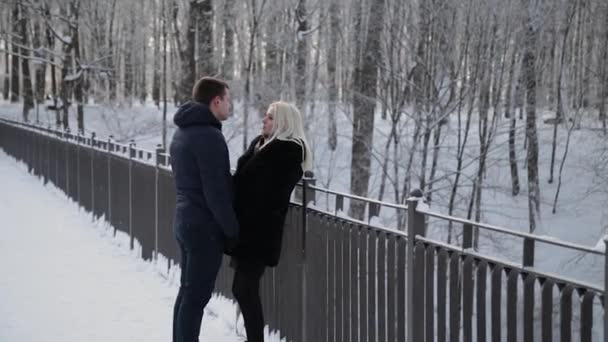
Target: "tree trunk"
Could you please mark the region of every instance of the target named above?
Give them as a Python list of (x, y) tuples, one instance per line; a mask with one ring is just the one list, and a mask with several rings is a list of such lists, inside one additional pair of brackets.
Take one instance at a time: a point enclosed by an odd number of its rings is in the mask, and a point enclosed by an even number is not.
[(537, 40), (537, 29), (534, 25), (533, 16), (533, 7), (530, 0), (523, 0), (522, 2), (527, 9), (525, 22), (524, 53), (522, 64), (525, 79), (526, 101), (526, 136), (528, 140), (527, 159), (529, 216), (530, 232), (532, 233), (536, 230), (537, 224), (537, 219), (540, 215), (540, 191), (538, 175), (538, 143), (536, 123), (536, 86), (535, 55)]
[[(161, 62), (163, 57), (161, 57), (161, 31), (159, 28), (159, 23), (160, 19), (164, 14), (158, 12), (157, 7), (157, 0), (152, 1), (153, 21), (153, 37), (154, 43), (153, 47), (154, 55), (152, 83), (152, 98), (156, 106), (160, 108), (160, 83), (162, 64)], [(164, 51), (162, 53), (164, 56)]]
[(254, 107), (258, 109), (260, 116), (263, 116), (267, 105), (276, 99), (282, 93), (281, 66), (281, 60), (282, 50), (280, 44), (283, 24), (280, 16), (274, 15), (269, 18), (265, 26), (267, 42), (263, 50), (265, 56), (266, 64), (262, 75), (260, 75), (258, 83), (261, 85), (255, 91)]
[(243, 123), (243, 152), (247, 149), (249, 143), (248, 138), (248, 126), (249, 112), (251, 89), (251, 81), (254, 58), (254, 50), (256, 37), (258, 33), (259, 18), (264, 9), (266, 2), (267, 1), (263, 0), (259, 10), (256, 14), (257, 0), (251, 0), (249, 4), (251, 12), (251, 28), (249, 37), (248, 54), (247, 64), (245, 70), (245, 81), (243, 105), (243, 114), (244, 118)]
[[(367, 196), (371, 163), (371, 151), (373, 144), (374, 116), (376, 105), (375, 101), (377, 92), (377, 80), (379, 64), (381, 60), (380, 40), (382, 36), (384, 7), (385, 1), (381, 0), (373, 0), (367, 28), (367, 35), (363, 51), (363, 57), (355, 70), (355, 83), (353, 87), (355, 91), (353, 102), (353, 128), (351, 162), (351, 193), (361, 196)], [(357, 219), (363, 219), (365, 203), (352, 202), (348, 212), (350, 216)]]
[(556, 105), (555, 103), (556, 111), (555, 120), (553, 129), (552, 150), (550, 168), (550, 177), (548, 183), (551, 184), (554, 179), (554, 170), (556, 150), (558, 125), (563, 121), (564, 113), (562, 95), (562, 77), (563, 73), (565, 56), (567, 51), (566, 48), (566, 44), (572, 18), (574, 7), (570, 5), (571, 12), (566, 17), (566, 21), (563, 28), (560, 30), (563, 36), (560, 53), (560, 60), (558, 66), (556, 85), (555, 94), (556, 92)]
[[(480, 75), (479, 80), (480, 86), (478, 106), (479, 120), (478, 124), (479, 144), (479, 150), (478, 169), (473, 188), (473, 194), (471, 197), (471, 204), (474, 202), (475, 214), (475, 221), (480, 221), (481, 217), (481, 205), (483, 190), (482, 185), (484, 177), (486, 160), (490, 142), (488, 128), (488, 120), (490, 104), (490, 97), (492, 65), (490, 61), (493, 51), (493, 35), (488, 38), (485, 34), (481, 34), (480, 39), (482, 41), (481, 45), (480, 64)], [(469, 206), (468, 218), (471, 219), (472, 215), (471, 206)], [(488, 40), (492, 41), (490, 47), (487, 46)]]
[[(192, 11), (196, 16), (196, 21), (195, 21), (197, 36), (198, 34), (197, 45), (196, 68), (195, 79), (204, 76), (213, 76), (216, 72), (214, 62), (214, 58), (213, 23), (214, 15), (213, 11), (212, 0), (200, 0), (195, 2), (191, 2), (192, 7)], [(192, 87), (194, 82), (192, 82), (191, 87)]]
[(42, 29), (40, 22), (34, 22), (34, 31), (33, 42), (34, 54), (37, 59), (34, 64), (35, 68), (35, 95), (36, 103), (40, 104), (44, 103), (45, 90), (46, 82), (46, 61), (50, 56), (43, 52), (44, 44)]
[[(53, 54), (48, 57), (50, 58), (51, 78), (51, 93), (54, 109), (55, 107), (55, 125), (58, 129), (61, 124), (61, 119), (60, 110), (57, 101), (59, 95), (57, 89), (57, 78), (56, 73), (55, 58)], [(55, 50), (55, 37), (48, 26), (45, 31), (45, 36), (47, 45), (50, 50), (53, 51)], [(50, 8), (46, 3), (43, 7), (45, 20), (50, 20)]]
[[(195, 80), (196, 60), (195, 61), (196, 27), (197, 13), (195, 12), (197, 9), (197, 0), (191, 0), (189, 3), (189, 9), (186, 17), (185, 30), (185, 37), (183, 49), (180, 47), (178, 51), (180, 55), (181, 65), (181, 72), (178, 90), (177, 91), (177, 99), (179, 105), (191, 99), (191, 93)], [(177, 42), (181, 39), (177, 24), (177, 22), (174, 22), (175, 38)], [(177, 20), (178, 3), (174, 2), (173, 12), (174, 20)]]
[(517, 162), (515, 141), (516, 139), (516, 120), (517, 116), (512, 111), (512, 94), (513, 84), (515, 79), (517, 59), (517, 45), (514, 45), (509, 72), (509, 77), (507, 85), (507, 91), (505, 99), (505, 117), (510, 119), (508, 142), (509, 146), (509, 159), (512, 190), (512, 196), (517, 196), (520, 191), (520, 185)]
[[(601, 69), (600, 76), (600, 85), (598, 88), (599, 112), (599, 119), (603, 126), (604, 130), (604, 134), (606, 134), (606, 103), (608, 99), (608, 30), (608, 25), (604, 24), (603, 27), (603, 34), (600, 38), (602, 49), (601, 59), (599, 63)], [(608, 6), (605, 6), (604, 23), (608, 23)]]
[(21, 58), (21, 70), (23, 78), (23, 120), (28, 123), (29, 119), (29, 111), (34, 108), (34, 103), (32, 81), (30, 70), (30, 54), (29, 45), (30, 47), (29, 36), (28, 21), (29, 15), (26, 7), (20, 2), (19, 7), (19, 16), (21, 35), (21, 54), (24, 58)]
[(234, 51), (235, 47), (235, 32), (234, 25), (236, 24), (235, 5), (234, 0), (224, 0), (224, 13), (223, 17), (224, 33), (224, 57), (222, 65), (222, 73), (227, 80), (232, 80), (235, 76), (235, 55)]
[(428, 113), (425, 118), (423, 140), (423, 147), (420, 153), (422, 158), (421, 163), (419, 188), (424, 192), (426, 187), (426, 174), (428, 154), (428, 148), (431, 136), (431, 117)]
[[(469, 63), (470, 56), (477, 56), (480, 54), (473, 54), (469, 53), (470, 43), (471, 39), (470, 28), (471, 11), (467, 10), (464, 33), (464, 39), (461, 44), (461, 53), (457, 64), (462, 65), (463, 73), (471, 73), (468, 86), (465, 82), (459, 85), (459, 89), (457, 111), (457, 166), (450, 194), (448, 209), (450, 215), (454, 214), (456, 196), (457, 194), (463, 167), (463, 159), (467, 144), (470, 130), (472, 113), (473, 109), (474, 95), (477, 90), (477, 83), (478, 63)], [(463, 106), (467, 111), (467, 117), (465, 126), (464, 137), (462, 129), (462, 116)], [(451, 220), (448, 224), (448, 243), (451, 243), (453, 233)], [(468, 106), (464, 103), (466, 94), (469, 93), (470, 104)], [(470, 9), (471, 3), (470, 1), (467, 9)]]
[(167, 12), (166, 0), (161, 0), (161, 23), (162, 39), (163, 43), (162, 48), (162, 97), (163, 101), (162, 122), (162, 145), (164, 150), (167, 151), (167, 102), (168, 98), (167, 91), (168, 86), (167, 77), (167, 55), (168, 51), (167, 46), (168, 35), (167, 30), (168, 23)]
[(390, 155), (389, 150), (390, 152), (391, 143), (396, 133), (396, 129), (395, 125), (393, 125), (385, 146), (383, 156), (382, 167), (381, 182), (379, 190), (378, 201), (382, 201), (384, 196), (386, 184), (386, 180), (388, 176), (388, 166)]
[(75, 64), (72, 72), (78, 75), (73, 81), (74, 95), (77, 107), (77, 120), (78, 132), (84, 134), (85, 127), (84, 120), (84, 71), (80, 68), (81, 57), (80, 53), (81, 53), (79, 34), (80, 1), (72, 1), (71, 8), (73, 22), (71, 26), (71, 39), (73, 46), (74, 61)]
[(118, 59), (116, 51), (114, 51), (114, 24), (116, 17), (116, 6), (117, 0), (113, 0), (111, 5), (110, 18), (108, 38), (108, 47), (107, 51), (111, 54), (111, 57), (106, 59), (106, 68), (110, 71), (110, 75), (108, 78), (108, 85), (109, 97), (110, 101), (115, 101), (117, 94), (117, 89), (118, 71), (116, 66)]
[[(72, 83), (68, 81), (68, 76), (72, 77), (71, 73), (74, 72), (73, 65), (73, 58), (72, 51), (73, 45), (73, 41), (66, 44), (64, 42), (63, 51), (62, 75), (60, 96), (62, 101), (61, 105), (62, 111), (62, 125), (64, 130), (69, 130), (69, 109), (71, 102), (73, 88), (71, 87)], [(70, 20), (71, 18), (70, 8), (62, 7), (60, 9), (62, 15)], [(68, 27), (63, 33), (63, 37), (71, 37), (71, 28)]]
[[(310, 109), (308, 117), (304, 120), (305, 132), (308, 133), (311, 125), (315, 119), (315, 113), (317, 101), (316, 93), (318, 88), (318, 82), (320, 70), (320, 64), (322, 51), (324, 51), (324, 41), (319, 33), (316, 40), (317, 44), (314, 50), (311, 49), (311, 52), (314, 51), (314, 63), (311, 68), (311, 85), (308, 96)], [(325, 19), (322, 18), (318, 21), (322, 21)]]
[(438, 124), (434, 131), (433, 144), (433, 153), (431, 169), (428, 185), (427, 196), (427, 200), (429, 204), (432, 202), (432, 198), (433, 186), (437, 169), (438, 161), (439, 157), (440, 145), (441, 134), (442, 124)]
[[(592, 65), (594, 48), (595, 24), (594, 15), (592, 15), (592, 3), (588, 3), (585, 7), (586, 19), (584, 23), (584, 34), (581, 38), (582, 42), (580, 43), (585, 46), (580, 53), (583, 53), (585, 58), (581, 61), (583, 64), (583, 68), (581, 86), (581, 104), (584, 109), (589, 107), (589, 101), (591, 78), (591, 73), (593, 69)], [(604, 26), (608, 24), (608, 23), (604, 22)]]
[[(139, 89), (139, 94), (140, 102), (144, 105), (147, 98), (147, 51), (148, 43), (147, 28), (145, 27), (141, 29), (143, 38), (142, 39), (143, 44), (142, 53), (142, 62), (140, 67), (141, 73)], [(145, 14), (145, 8), (146, 0), (141, 0), (141, 9)], [(155, 17), (151, 20), (156, 21)]]
[(329, 6), (329, 31), (330, 42), (327, 53), (328, 91), (328, 144), (331, 151), (335, 151), (337, 146), (337, 128), (336, 115), (339, 87), (337, 77), (338, 53), (337, 55), (340, 32), (340, 27), (339, 10), (337, 0), (331, 0)]
[[(303, 115), (305, 115), (305, 110), (304, 105), (306, 102), (306, 62), (308, 58), (309, 51), (308, 46), (308, 24), (306, 6), (306, 0), (298, 0), (298, 4), (295, 11), (297, 26), (296, 34), (297, 42), (296, 70), (295, 93), (297, 106), (301, 109)], [(306, 121), (306, 117), (302, 119)]]
[[(132, 13), (130, 19), (124, 30), (125, 37), (124, 42), (124, 91), (124, 97), (128, 104), (132, 104), (133, 98), (135, 94), (134, 90), (135, 82), (135, 52), (133, 48), (136, 41), (136, 32), (135, 13)], [(133, 12), (136, 10), (132, 9)]]
[(566, 159), (568, 154), (570, 143), (571, 135), (574, 128), (576, 124), (576, 120), (573, 120), (568, 129), (566, 143), (563, 156), (560, 165), (558, 178), (557, 187), (555, 195), (552, 210), (553, 215), (556, 213), (557, 205), (562, 183), (562, 174)]
[(11, 70), (11, 87), (10, 102), (14, 103), (19, 101), (20, 93), (20, 70), (19, 63), (20, 63), (18, 42), (16, 37), (19, 37), (21, 28), (20, 29), (19, 10), (19, 4), (15, 3), (12, 13), (12, 29), (13, 35), (11, 39), (12, 43)]
[[(10, 57), (9, 50), (10, 49), (6, 48), (5, 57), (4, 61), (5, 61), (4, 77), (3, 90), (3, 97), (4, 101), (9, 99), (10, 91)], [(4, 41), (7, 48), (10, 44), (8, 38)]]

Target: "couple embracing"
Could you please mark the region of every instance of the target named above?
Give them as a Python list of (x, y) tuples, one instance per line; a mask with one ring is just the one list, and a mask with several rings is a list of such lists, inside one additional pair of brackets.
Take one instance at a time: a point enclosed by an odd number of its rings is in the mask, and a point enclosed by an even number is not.
[(181, 253), (181, 275), (179, 292), (174, 306), (173, 342), (193, 342), (198, 340), (204, 309), (211, 296), (224, 253), (232, 256), (231, 265), (235, 270), (232, 291), (241, 309), (249, 342), (263, 342), (264, 318), (259, 292), (260, 280), (266, 267), (275, 267), (279, 262), (284, 223), (292, 191), (304, 172), (312, 168), (312, 155), (304, 133), (300, 112), (291, 104), (280, 102), (271, 103), (263, 119), (262, 133), (254, 139), (245, 153), (239, 158), (235, 175), (231, 176), (227, 144), (221, 130), (223, 121), (229, 117), (231, 107), (230, 92), (227, 83), (216, 78), (202, 77), (193, 87), (192, 101), (181, 106), (173, 118), (178, 128), (173, 137), (170, 148), (172, 170), (176, 187), (176, 205), (174, 231)]

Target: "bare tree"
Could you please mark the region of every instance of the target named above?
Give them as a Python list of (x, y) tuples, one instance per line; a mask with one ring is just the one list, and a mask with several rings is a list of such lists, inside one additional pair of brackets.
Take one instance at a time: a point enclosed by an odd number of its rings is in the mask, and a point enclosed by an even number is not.
[[(599, 119), (603, 125), (604, 134), (608, 134), (607, 126), (606, 103), (608, 100), (608, 34), (608, 25), (603, 25), (604, 30), (600, 39), (602, 43), (602, 51), (599, 63), (600, 67), (600, 86), (598, 86), (599, 112)], [(604, 4), (604, 23), (608, 22), (608, 5)]]
[(560, 30), (562, 37), (560, 56), (558, 67), (555, 94), (556, 92), (556, 101), (555, 108), (556, 112), (553, 124), (553, 130), (552, 151), (550, 169), (550, 177), (548, 181), (550, 184), (553, 182), (555, 158), (557, 141), (557, 133), (559, 124), (563, 121), (564, 115), (564, 109), (562, 97), (562, 78), (564, 66), (564, 62), (566, 53), (566, 43), (572, 20), (574, 15), (575, 5), (571, 4), (569, 7), (569, 13), (567, 13), (564, 21), (564, 25)]
[(522, 69), (525, 79), (526, 101), (526, 136), (528, 141), (527, 156), (528, 190), (529, 218), (530, 232), (534, 232), (537, 226), (537, 219), (540, 214), (540, 189), (538, 177), (538, 143), (536, 123), (536, 83), (535, 60), (535, 52), (537, 39), (538, 25), (535, 21), (535, 7), (532, 0), (522, 0), (522, 5), (526, 8), (525, 17), (524, 53), (522, 63)]
[[(56, 55), (52, 54), (48, 57), (50, 58), (51, 86), (51, 93), (53, 104), (53, 108), (55, 108), (55, 126), (60, 128), (61, 122), (61, 116), (60, 111), (57, 100), (59, 96), (57, 86), (57, 68), (55, 64), (55, 56)], [(56, 39), (53, 33), (53, 30), (49, 23), (51, 21), (50, 8), (48, 4), (44, 3), (41, 9), (42, 15), (44, 19), (47, 24), (45, 30), (45, 36), (47, 45), (50, 51), (54, 51), (55, 47), (55, 43)]]
[(84, 133), (85, 126), (84, 121), (84, 82), (86, 70), (82, 69), (83, 61), (81, 57), (81, 51), (79, 31), (80, 29), (80, 20), (81, 2), (76, 0), (71, 2), (71, 19), (70, 28), (72, 47), (72, 51), (74, 55), (74, 65), (72, 69), (73, 77), (71, 77), (71, 82), (73, 82), (74, 92), (74, 96), (77, 107), (77, 124), (79, 132)]
[[(3, 55), (4, 69), (2, 94), (4, 100), (8, 100), (10, 92), (10, 52), (9, 48), (10, 44), (10, 37), (7, 33), (0, 38), (1, 46), (4, 51), (0, 51)], [(0, 32), (10, 32), (10, 6), (4, 6), (0, 12), (0, 18), (2, 18), (2, 24), (0, 24)]]
[(29, 15), (28, 10), (20, 0), (18, 3), (18, 16), (20, 31), (21, 61), (21, 71), (23, 78), (23, 109), (22, 113), (23, 117), (23, 121), (28, 122), (29, 120), (29, 112), (34, 106), (32, 80), (30, 70), (30, 49), (28, 21)]
[(260, 4), (255, 0), (251, 0), (248, 4), (250, 13), (250, 24), (247, 59), (245, 69), (245, 80), (243, 100), (243, 151), (245, 151), (249, 143), (247, 131), (248, 127), (250, 97), (251, 93), (251, 82), (255, 52), (255, 45), (256, 39), (259, 33), (259, 27), (262, 15), (266, 4), (266, 0), (262, 0)]
[(191, 4), (191, 10), (195, 15), (197, 40), (196, 63), (196, 67), (195, 72), (196, 78), (207, 75), (208, 76), (214, 75), (217, 72), (214, 64), (214, 49), (213, 36), (214, 32), (213, 28), (214, 14), (212, 0), (192, 1)]
[(339, 90), (338, 91), (339, 86), (337, 78), (338, 52), (337, 54), (339, 44), (340, 26), (338, 0), (330, 0), (329, 5), (328, 28), (331, 44), (328, 44), (327, 57), (328, 107), (328, 145), (331, 150), (335, 152), (337, 145), (337, 131), (336, 114)]
[(164, 14), (158, 12), (158, 0), (152, 0), (152, 9), (153, 17), (152, 21), (153, 29), (153, 52), (154, 50), (153, 59), (152, 92), (152, 98), (156, 106), (160, 108), (161, 84), (162, 56), (164, 56), (164, 50), (161, 56), (161, 29), (158, 27), (163, 24), (160, 21)]
[[(355, 67), (355, 72), (353, 88), (355, 92), (353, 99), (353, 128), (351, 162), (351, 192), (356, 195), (367, 196), (370, 175), (371, 157), (371, 147), (373, 143), (373, 137), (374, 119), (376, 106), (377, 82), (378, 69), (381, 56), (380, 42), (383, 28), (384, 0), (372, 0), (371, 9), (367, 26), (365, 44), (362, 50), (363, 55)], [(349, 211), (349, 215), (355, 218), (362, 219), (364, 212), (364, 203), (352, 202)]]
[[(34, 22), (34, 28), (32, 45), (35, 59), (34, 65), (35, 73), (35, 97), (36, 103), (41, 104), (44, 102), (45, 89), (46, 85), (46, 68), (47, 70), (46, 56), (43, 32), (42, 24), (39, 20)], [(39, 121), (37, 117), (37, 121)]]
[[(10, 67), (9, 69), (10, 61), (9, 63), (10, 58), (10, 54), (8, 52), (8, 48), (6, 53), (5, 51), (4, 58), (5, 66), (4, 73), (3, 92), (3, 96), (4, 100), (8, 100), (9, 99), (10, 87), (10, 77), (9, 79), (10, 71)], [(8, 38), (4, 40), (5, 47), (6, 46), (10, 45), (9, 44)]]
[(224, 56), (222, 66), (222, 74), (226, 79), (231, 80), (234, 78), (235, 74), (235, 28), (234, 30), (236, 18), (234, 0), (225, 0), (224, 3), (223, 24), (224, 28)]
[(306, 0), (299, 0), (295, 12), (297, 45), (296, 58), (296, 68), (295, 89), (296, 102), (298, 107), (304, 110), (304, 104), (306, 101), (306, 69), (309, 50), (308, 43), (309, 28), (308, 21), (308, 15), (306, 9)]
[(117, 93), (117, 82), (118, 76), (116, 67), (118, 59), (115, 49), (114, 45), (115, 33), (116, 10), (117, 0), (112, 0), (111, 5), (109, 13), (109, 20), (107, 40), (107, 51), (112, 54), (112, 58), (107, 58), (105, 67), (110, 71), (108, 79), (108, 91), (110, 100), (115, 100)]
[(163, 104), (162, 127), (162, 146), (164, 150), (167, 150), (167, 99), (168, 101), (167, 90), (168, 85), (167, 78), (167, 64), (168, 42), (168, 21), (166, 0), (161, 0), (161, 32), (163, 45), (162, 46), (162, 94)]
[[(145, 103), (148, 94), (147, 93), (147, 50), (148, 44), (147, 29), (148, 25), (146, 20), (143, 25), (143, 29), (141, 30), (142, 40), (142, 50), (141, 61), (139, 69), (141, 74), (139, 78), (140, 81), (138, 86), (139, 92), (139, 97), (141, 104)], [(146, 14), (146, 0), (141, 0), (141, 10)], [(154, 23), (157, 19), (153, 19)]]
[(11, 79), (10, 83), (11, 87), (10, 101), (14, 103), (19, 100), (20, 92), (20, 66), (19, 68), (20, 60), (19, 56), (20, 54), (19, 45), (17, 40), (20, 36), (19, 5), (18, 1), (13, 4), (12, 17), (12, 32), (11, 45), (12, 49), (11, 64)]
[(516, 154), (516, 148), (515, 144), (516, 138), (516, 124), (517, 116), (512, 110), (512, 94), (513, 84), (516, 79), (517, 66), (519, 63), (518, 45), (513, 43), (508, 80), (506, 87), (505, 106), (505, 117), (508, 118), (510, 123), (508, 136), (509, 154), (509, 160), (511, 179), (511, 189), (512, 196), (517, 196), (520, 191), (520, 184), (518, 170), (518, 166)]

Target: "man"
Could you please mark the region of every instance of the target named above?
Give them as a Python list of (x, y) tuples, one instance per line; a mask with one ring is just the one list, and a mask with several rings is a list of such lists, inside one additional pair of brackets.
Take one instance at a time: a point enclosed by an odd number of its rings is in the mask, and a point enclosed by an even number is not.
[(224, 248), (229, 248), (236, 240), (239, 229), (233, 206), (233, 193), (227, 145), (221, 131), (221, 122), (228, 118), (231, 106), (229, 88), (225, 82), (212, 78), (205, 77), (196, 82), (193, 88), (193, 101), (183, 104), (174, 116), (174, 122), (178, 126), (170, 146), (171, 162), (176, 188), (176, 205), (174, 231), (181, 253), (181, 274), (180, 287), (174, 309), (173, 342), (189, 342), (198, 341), (204, 309), (212, 294), (216, 277), (220, 267)]

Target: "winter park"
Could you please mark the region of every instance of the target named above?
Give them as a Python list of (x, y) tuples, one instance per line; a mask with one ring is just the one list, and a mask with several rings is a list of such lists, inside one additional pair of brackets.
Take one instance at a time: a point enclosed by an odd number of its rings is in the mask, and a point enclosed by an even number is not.
[(608, 3), (603, 0), (282, 0), (0, 0), (0, 341), (171, 341), (326, 342), (425, 341), (608, 341), (608, 301), (605, 297), (608, 269)]

